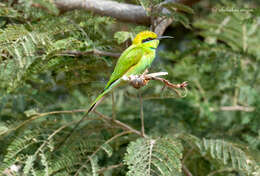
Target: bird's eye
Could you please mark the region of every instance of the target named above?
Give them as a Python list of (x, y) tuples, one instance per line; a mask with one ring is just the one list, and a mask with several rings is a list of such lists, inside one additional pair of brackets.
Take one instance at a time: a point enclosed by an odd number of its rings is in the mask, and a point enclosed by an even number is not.
[(142, 42), (143, 43), (154, 39), (150, 37), (149, 38), (143, 39)]

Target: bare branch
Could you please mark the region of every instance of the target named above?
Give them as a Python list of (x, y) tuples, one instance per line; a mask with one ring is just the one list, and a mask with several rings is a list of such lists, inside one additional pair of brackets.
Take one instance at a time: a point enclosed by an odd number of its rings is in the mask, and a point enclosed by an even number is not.
[(141, 126), (141, 133), (143, 137), (145, 135), (144, 120), (143, 106), (143, 102), (141, 93), (139, 93), (140, 108), (140, 112)]
[(233, 168), (222, 168), (224, 169), (220, 169), (212, 172), (208, 174), (208, 176), (212, 176), (219, 173), (224, 172), (232, 172), (237, 170)]
[(86, 112), (86, 110), (82, 109), (75, 109), (77, 110), (65, 111), (54, 111), (43, 113), (38, 113), (32, 116), (31, 118), (24, 121), (16, 127), (8, 130), (9, 131), (5, 131), (2, 133), (0, 133), (0, 136), (8, 132), (14, 131), (22, 127), (30, 122), (42, 117), (43, 117), (56, 114), (70, 114), (77, 113)]
[(116, 168), (121, 167), (125, 164), (122, 163), (120, 163), (116, 165), (112, 165), (105, 168), (102, 168), (97, 171), (98, 174), (100, 174), (108, 170), (110, 170)]
[(122, 122), (117, 120), (113, 120), (113, 119), (107, 116), (102, 114), (103, 113), (98, 112), (95, 110), (93, 110), (94, 113), (98, 115), (102, 118), (106, 120), (107, 121), (109, 121), (117, 125), (123, 129), (130, 131), (133, 133), (134, 133), (142, 137), (148, 138), (147, 137), (149, 136), (144, 135), (143, 137), (141, 133), (141, 132), (134, 129), (126, 124)]
[(76, 9), (83, 9), (89, 11), (105, 16), (110, 16), (115, 18), (121, 21), (134, 23), (143, 24), (150, 24), (150, 17), (147, 16), (145, 11), (143, 7), (138, 5), (129, 4), (116, 2), (117, 1), (101, 0), (56, 0), (55, 3), (58, 8), (64, 11)]
[(209, 109), (212, 111), (238, 111), (251, 112), (255, 110), (255, 109), (254, 107), (250, 107), (235, 105), (237, 106), (223, 106), (218, 109), (214, 108)]
[(68, 56), (66, 55), (71, 56), (79, 56), (92, 55), (90, 54), (94, 55), (103, 56), (108, 56), (116, 58), (120, 57), (121, 53), (118, 53), (103, 51), (95, 49), (94, 49), (90, 51), (84, 51), (86, 52), (77, 51), (67, 50), (60, 52), (62, 53), (60, 53), (56, 55)]
[[(174, 84), (167, 80), (159, 77), (158, 76), (169, 74), (166, 72), (158, 72), (156, 73), (147, 74), (137, 75), (124, 76), (121, 78), (125, 81), (129, 82), (131, 86), (132, 86), (137, 89), (138, 89), (146, 85), (147, 85), (150, 80), (156, 80), (161, 82), (164, 83), (165, 86), (170, 88), (174, 90), (180, 97), (182, 97), (186, 96), (187, 90), (186, 88), (188, 84), (186, 83), (188, 82), (184, 82), (180, 84)], [(181, 95), (181, 93), (176, 89), (180, 89), (178, 88), (185, 89), (186, 92), (185, 95)]]
[[(151, 30), (161, 36), (169, 25), (173, 22), (174, 18), (164, 18), (160, 17), (158, 18), (154, 18), (150, 16), (147, 16), (145, 9), (142, 6), (130, 4), (115, 2), (117, 1), (103, 0), (56, 0), (55, 3), (58, 8), (63, 11), (78, 9), (82, 9), (93, 12), (93, 13), (105, 16), (109, 16), (117, 19), (120, 21), (140, 24), (149, 25), (153, 25)], [(201, 0), (166, 0), (160, 4), (171, 2), (184, 4), (190, 6), (200, 1)], [(169, 13), (167, 9), (162, 8), (162, 13)]]
[(115, 120), (116, 118), (116, 107), (115, 100), (114, 91), (111, 92), (112, 102), (112, 119)]
[(173, 19), (171, 18), (167, 18), (163, 20), (158, 24), (157, 24), (154, 30), (154, 31), (158, 36), (162, 36), (167, 27), (173, 22)]
[(182, 166), (183, 173), (187, 176), (192, 176), (192, 174), (184, 164)]

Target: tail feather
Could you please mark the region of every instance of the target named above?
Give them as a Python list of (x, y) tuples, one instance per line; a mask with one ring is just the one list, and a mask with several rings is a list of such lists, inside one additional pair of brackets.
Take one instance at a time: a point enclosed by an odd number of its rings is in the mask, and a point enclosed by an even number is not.
[(112, 88), (117, 87), (115, 86), (119, 85), (120, 81), (118, 80), (113, 83), (100, 94), (91, 105), (87, 112), (86, 113), (77, 123), (71, 132), (71, 133), (68, 134), (63, 141), (59, 144), (57, 148), (58, 148), (64, 144), (65, 143), (66, 143), (69, 138), (75, 131), (79, 126), (85, 119), (86, 117), (87, 119), (88, 114), (95, 109), (98, 104), (103, 100), (104, 96), (112, 90)]

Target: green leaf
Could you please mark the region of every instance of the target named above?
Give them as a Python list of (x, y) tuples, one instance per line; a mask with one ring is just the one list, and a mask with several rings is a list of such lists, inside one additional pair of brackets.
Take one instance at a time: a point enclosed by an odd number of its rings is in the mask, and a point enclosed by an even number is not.
[(30, 116), (37, 115), (38, 114), (37, 109), (30, 109), (25, 111), (24, 110), (24, 114), (28, 117), (32, 117)]
[(164, 137), (166, 138), (160, 138), (155, 140), (153, 139), (147, 139), (141, 138), (134, 142), (131, 142), (127, 149), (127, 153), (124, 159), (127, 165), (129, 170), (127, 173), (128, 176), (144, 176), (153, 174), (169, 176), (174, 175), (181, 175), (181, 170), (182, 166), (181, 162), (182, 154), (182, 145), (178, 142), (172, 139)]
[(92, 176), (98, 176), (97, 169), (98, 171), (98, 160), (97, 156), (93, 156), (95, 157), (90, 157), (90, 161), (92, 170)]
[(117, 40), (118, 44), (124, 43), (124, 42), (130, 38), (131, 38), (132, 34), (130, 33), (132, 32), (120, 31), (118, 33), (117, 31), (114, 35), (114, 38)]
[(162, 6), (170, 10), (179, 11), (181, 11), (186, 12), (190, 14), (194, 14), (194, 10), (188, 6), (187, 6), (183, 4), (179, 3), (167, 2), (169, 3), (164, 3)]
[(189, 18), (184, 14), (177, 12), (178, 13), (173, 13), (173, 17), (176, 22), (180, 22), (183, 26), (189, 29), (191, 29), (190, 22)]
[(30, 171), (33, 166), (34, 160), (35, 162), (36, 156), (34, 155), (30, 156), (28, 156), (26, 161), (25, 164), (23, 171), (24, 174), (27, 175), (28, 175)]
[(44, 167), (44, 172), (45, 172), (44, 176), (48, 176), (49, 174), (48, 160), (43, 152), (42, 151), (39, 155), (41, 159), (41, 162)]
[(203, 147), (200, 147), (202, 153), (204, 153), (204, 149), (207, 153), (209, 153), (212, 158), (220, 160), (225, 165), (231, 164), (233, 168), (243, 171), (248, 174), (249, 174), (252, 169), (253, 169), (251, 165), (247, 164), (249, 163), (254, 165), (254, 161), (250, 159), (244, 151), (235, 144), (222, 140), (216, 139), (203, 139), (203, 143), (202, 141), (200, 145)]
[(33, 2), (38, 4), (42, 6), (42, 8), (44, 8), (48, 10), (48, 12), (52, 13), (53, 15), (57, 15), (59, 14), (59, 10), (58, 9), (55, 5), (51, 0), (33, 0)]
[(100, 147), (107, 153), (108, 157), (111, 157), (113, 153), (113, 149), (109, 144), (105, 143)]

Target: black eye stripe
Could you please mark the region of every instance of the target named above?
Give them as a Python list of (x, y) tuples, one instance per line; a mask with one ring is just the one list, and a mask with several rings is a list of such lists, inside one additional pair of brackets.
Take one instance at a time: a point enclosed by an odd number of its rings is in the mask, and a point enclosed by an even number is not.
[(143, 38), (142, 43), (155, 39), (150, 37), (148, 38), (144, 39)]

